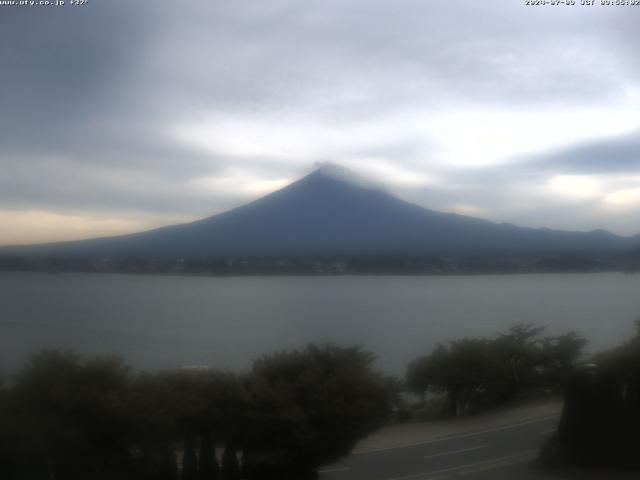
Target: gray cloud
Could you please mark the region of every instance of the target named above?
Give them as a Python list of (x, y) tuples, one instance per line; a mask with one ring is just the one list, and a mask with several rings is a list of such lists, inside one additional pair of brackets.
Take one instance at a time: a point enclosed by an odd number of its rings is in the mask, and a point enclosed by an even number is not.
[[(330, 0), (309, 5), (291, 0), (235, 2), (104, 1), (93, 2), (85, 8), (3, 8), (0, 17), (0, 209), (42, 209), (50, 211), (129, 212), (194, 216), (215, 212), (243, 202), (252, 195), (221, 186), (214, 179), (281, 180), (294, 178), (316, 160), (330, 160), (363, 166), (371, 159), (373, 173), (394, 167), (394, 192), (434, 208), (473, 207), (490, 218), (587, 228), (595, 224), (623, 230), (636, 227), (611, 220), (588, 199), (579, 205), (539, 192), (555, 174), (611, 175), (637, 172), (638, 135), (599, 139), (581, 138), (582, 144), (561, 148), (543, 135), (539, 142), (552, 150), (535, 154), (516, 152), (498, 166), (467, 166), (448, 160), (446, 148), (458, 148), (474, 132), (439, 131), (442, 118), (471, 111), (504, 114), (503, 125), (525, 110), (551, 116), (563, 111), (632, 109), (640, 96), (640, 58), (635, 51), (640, 10), (628, 8), (527, 8), (518, 2), (432, 1)], [(205, 124), (213, 136), (220, 129), (220, 142), (208, 148), (176, 138), (175, 127)], [(421, 176), (439, 179), (423, 188), (408, 183)], [(240, 153), (224, 143), (253, 147), (250, 153)], [(277, 152), (293, 152), (286, 159)]]
[(611, 173), (620, 173), (640, 175), (640, 131), (618, 137), (595, 141), (551, 153), (525, 163), (524, 167), (534, 170), (540, 169), (555, 172), (594, 174)]
[[(587, 230), (605, 228), (624, 234), (634, 234), (640, 231), (640, 133), (633, 133), (563, 148), (541, 154), (515, 158), (506, 165), (472, 168), (459, 168), (446, 170), (446, 180), (442, 184), (408, 192), (408, 199), (424, 205), (430, 205), (437, 209), (453, 209), (470, 205), (479, 208), (477, 213), (495, 221), (505, 221), (526, 226), (565, 228), (577, 228)], [(634, 193), (629, 205), (610, 205), (611, 197), (621, 192), (630, 192)], [(575, 187), (564, 192), (557, 190), (564, 180), (570, 186), (575, 182)], [(594, 191), (580, 192), (585, 186)], [(553, 183), (559, 179), (560, 185)]]

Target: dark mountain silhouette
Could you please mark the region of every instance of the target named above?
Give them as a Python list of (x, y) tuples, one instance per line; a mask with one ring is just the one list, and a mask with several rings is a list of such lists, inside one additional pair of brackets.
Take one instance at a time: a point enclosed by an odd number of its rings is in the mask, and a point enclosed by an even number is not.
[(380, 189), (346, 179), (332, 167), (323, 167), (282, 189), (248, 204), (224, 213), (191, 223), (166, 227), (130, 235), (31, 246), (5, 247), (0, 252), (24, 255), (49, 255), (95, 257), (190, 258), (242, 256), (247, 257), (272, 257), (358, 255), (365, 256), (466, 255), (528, 255), (558, 253), (612, 253), (640, 243), (637, 237), (620, 237), (605, 231), (575, 232), (517, 227), (510, 224), (499, 224), (471, 217), (434, 211), (403, 201)]

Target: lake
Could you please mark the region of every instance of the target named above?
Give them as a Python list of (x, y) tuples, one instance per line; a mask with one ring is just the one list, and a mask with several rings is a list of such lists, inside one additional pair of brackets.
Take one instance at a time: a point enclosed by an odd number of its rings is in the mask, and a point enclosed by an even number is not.
[(71, 349), (88, 354), (118, 354), (137, 367), (151, 369), (200, 364), (235, 370), (248, 368), (252, 359), (264, 353), (301, 347), (310, 342), (332, 342), (342, 345), (361, 345), (377, 354), (377, 367), (386, 372), (400, 374), (411, 359), (430, 350), (435, 344), (465, 336), (487, 336), (517, 323), (532, 322), (548, 326), (549, 335), (575, 330), (589, 339), (591, 351), (619, 344), (636, 330), (633, 321), (640, 317), (640, 276), (618, 273), (455, 276), (232, 277), (148, 276), (143, 275), (0, 273), (0, 372), (13, 371), (30, 352), (45, 348)]

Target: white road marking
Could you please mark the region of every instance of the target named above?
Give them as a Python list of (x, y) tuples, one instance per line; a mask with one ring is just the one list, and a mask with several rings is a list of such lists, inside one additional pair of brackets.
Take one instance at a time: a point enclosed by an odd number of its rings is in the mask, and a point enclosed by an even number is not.
[(459, 453), (463, 453), (480, 449), (486, 448), (489, 446), (487, 445), (480, 445), (478, 446), (456, 450), (434, 454), (424, 456), (425, 459), (435, 458), (440, 457), (457, 454)]
[(397, 477), (388, 478), (387, 480), (433, 480), (444, 474), (455, 472), (459, 475), (466, 475), (480, 471), (494, 469), (528, 461), (536, 457), (539, 450), (531, 450), (516, 454), (458, 466)]
[(557, 413), (538, 418), (520, 422), (518, 423), (505, 425), (484, 430), (446, 436), (440, 437), (430, 440), (387, 447), (352, 453), (352, 455), (361, 455), (405, 448), (430, 444), (452, 440), (460, 439), (510, 429), (541, 422), (547, 421), (560, 416), (560, 413)]
[(339, 468), (334, 468), (318, 470), (318, 473), (331, 473), (342, 472), (351, 470), (351, 467), (343, 467)]
[(553, 433), (555, 433), (557, 430), (557, 428), (553, 428), (553, 429), (546, 430), (541, 433), (543, 435), (547, 435)]

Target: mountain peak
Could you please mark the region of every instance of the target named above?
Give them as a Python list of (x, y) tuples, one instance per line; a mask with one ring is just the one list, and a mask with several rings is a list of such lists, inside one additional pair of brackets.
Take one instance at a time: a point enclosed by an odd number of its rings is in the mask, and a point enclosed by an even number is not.
[(375, 182), (365, 177), (360, 175), (349, 169), (341, 165), (329, 161), (327, 162), (318, 162), (314, 165), (315, 169), (308, 177), (319, 178), (333, 180), (337, 180), (341, 182), (348, 183), (356, 186), (370, 188), (374, 188), (378, 189), (380, 186)]
[(330, 177), (343, 177), (347, 176), (350, 177), (355, 175), (352, 171), (343, 166), (329, 161), (324, 162), (316, 162), (314, 165), (315, 169), (313, 173), (319, 175)]
[(12, 253), (83, 256), (89, 258), (200, 258), (247, 257), (380, 256), (393, 257), (495, 255), (538, 255), (561, 252), (617, 252), (636, 244), (638, 239), (627, 239), (599, 232), (585, 233), (523, 228), (497, 224), (484, 220), (428, 210), (395, 197), (376, 184), (335, 163), (316, 164), (313, 172), (286, 187), (248, 204), (212, 217), (187, 224), (168, 227), (126, 236), (14, 249)]

